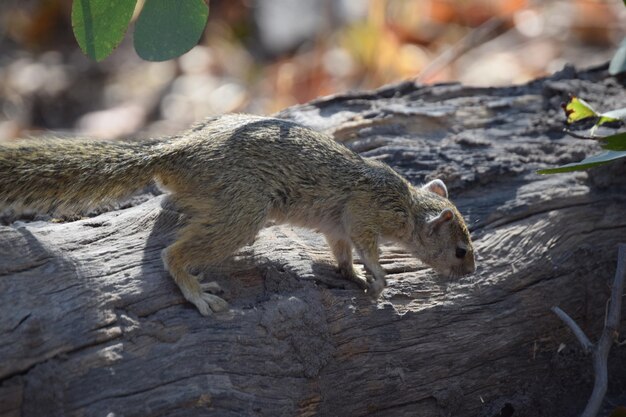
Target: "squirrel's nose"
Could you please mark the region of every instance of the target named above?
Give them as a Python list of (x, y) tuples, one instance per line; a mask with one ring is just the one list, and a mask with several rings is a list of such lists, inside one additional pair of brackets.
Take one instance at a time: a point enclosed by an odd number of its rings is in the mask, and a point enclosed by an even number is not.
[(464, 265), (463, 270), (465, 274), (471, 274), (475, 272), (476, 268), (474, 257), (472, 256)]

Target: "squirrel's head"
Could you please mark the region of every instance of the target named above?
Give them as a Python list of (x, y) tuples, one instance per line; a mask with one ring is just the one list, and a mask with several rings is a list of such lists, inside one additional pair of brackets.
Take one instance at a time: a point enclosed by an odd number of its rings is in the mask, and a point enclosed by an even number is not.
[(434, 180), (418, 189), (414, 189), (414, 226), (410, 246), (416, 256), (440, 274), (446, 277), (457, 277), (473, 273), (475, 269), (474, 251), (468, 229), (462, 217), (453, 203), (448, 200), (448, 193), (445, 184), (440, 180)]

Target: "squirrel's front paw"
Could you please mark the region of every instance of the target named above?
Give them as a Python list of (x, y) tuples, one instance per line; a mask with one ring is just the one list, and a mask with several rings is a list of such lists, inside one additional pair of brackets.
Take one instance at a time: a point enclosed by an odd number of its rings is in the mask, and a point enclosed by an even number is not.
[(379, 297), (382, 293), (386, 285), (386, 283), (384, 279), (380, 280), (376, 279), (369, 283), (369, 285), (367, 289), (367, 293), (373, 298), (375, 299)]
[(366, 277), (361, 275), (355, 271), (351, 264), (349, 267), (338, 267), (338, 271), (342, 276), (344, 278), (355, 283), (363, 290), (367, 290), (369, 287)]

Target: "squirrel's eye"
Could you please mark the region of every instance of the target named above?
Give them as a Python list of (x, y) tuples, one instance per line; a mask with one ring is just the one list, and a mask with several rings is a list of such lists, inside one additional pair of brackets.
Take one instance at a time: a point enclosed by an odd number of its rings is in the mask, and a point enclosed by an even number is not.
[(467, 250), (463, 248), (457, 247), (456, 249), (455, 256), (460, 259), (466, 256)]

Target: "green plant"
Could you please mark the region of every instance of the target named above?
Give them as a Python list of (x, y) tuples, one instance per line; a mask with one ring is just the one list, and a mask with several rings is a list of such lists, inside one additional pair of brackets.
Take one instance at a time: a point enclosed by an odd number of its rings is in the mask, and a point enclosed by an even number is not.
[[(208, 6), (205, 0), (144, 0), (134, 29), (134, 46), (139, 56), (150, 61), (162, 61), (174, 58), (186, 52), (196, 45), (202, 34), (208, 18)], [(100, 61), (107, 57), (122, 41), (139, 0), (72, 0), (72, 23), (74, 34), (81, 49), (85, 54), (96, 61)]]
[(599, 127), (607, 123), (623, 123), (626, 119), (626, 108), (619, 109), (603, 113), (599, 113), (592, 108), (588, 103), (578, 97), (572, 96), (568, 103), (564, 104), (563, 108), (567, 117), (567, 121), (568, 125), (576, 122), (592, 119), (594, 123), (588, 135), (580, 135), (568, 129), (564, 130), (571, 136), (582, 139), (590, 139), (598, 141), (605, 151), (589, 157), (581, 161), (564, 165), (559, 167), (544, 169), (537, 171), (540, 174), (551, 174), (581, 170), (609, 163), (615, 160), (626, 157), (626, 132), (622, 132), (607, 136), (596, 136), (596, 132)]

